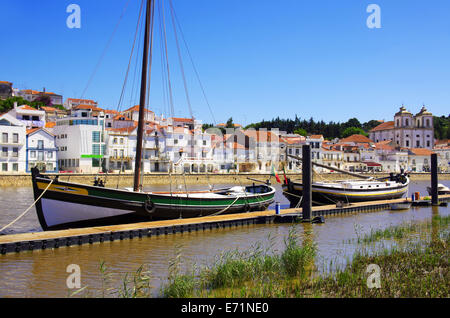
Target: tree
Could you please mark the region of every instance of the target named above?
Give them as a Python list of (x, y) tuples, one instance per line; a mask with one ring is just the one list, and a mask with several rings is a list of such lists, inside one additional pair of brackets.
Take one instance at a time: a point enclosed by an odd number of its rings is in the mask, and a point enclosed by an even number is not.
[(294, 134), (299, 134), (297, 135), (305, 136), (306, 138), (307, 134), (307, 131), (305, 129), (299, 128), (298, 130), (297, 128), (294, 132)]
[(234, 128), (234, 125), (232, 117), (230, 118), (229, 118), (226, 124), (226, 128)]
[(344, 130), (341, 135), (341, 138), (345, 138), (352, 135), (357, 134), (363, 135), (367, 137), (368, 135), (362, 128), (354, 127), (349, 127), (345, 129)]

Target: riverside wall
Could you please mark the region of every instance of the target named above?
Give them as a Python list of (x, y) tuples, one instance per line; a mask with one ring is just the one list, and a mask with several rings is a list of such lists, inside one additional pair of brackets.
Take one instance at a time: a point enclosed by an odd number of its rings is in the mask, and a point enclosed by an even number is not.
[[(166, 173), (154, 173), (150, 174), (145, 174), (143, 181), (144, 186), (159, 185), (168, 185), (172, 182), (172, 186), (186, 185), (231, 184), (250, 184), (254, 181), (249, 180), (248, 178), (264, 181), (270, 178), (272, 183), (276, 183), (275, 177), (267, 174), (205, 174), (174, 175), (170, 176)], [(95, 177), (105, 180), (107, 187), (131, 187), (133, 184), (133, 174), (59, 174), (59, 180), (85, 184), (92, 184)], [(10, 175), (0, 175), (0, 187), (31, 187), (31, 174), (12, 174)], [(314, 176), (314, 180), (337, 180), (348, 179), (349, 175), (338, 173), (324, 173)], [(411, 173), (410, 177), (412, 181), (427, 181), (432, 179), (430, 173)], [(437, 180), (450, 180), (450, 173), (440, 173)], [(301, 174), (287, 174), (288, 178), (301, 180)], [(364, 175), (378, 177), (388, 176), (386, 174), (379, 173), (375, 174), (361, 174)], [(283, 180), (283, 174), (278, 176)], [(54, 176), (57, 174), (49, 174), (49, 176)]]

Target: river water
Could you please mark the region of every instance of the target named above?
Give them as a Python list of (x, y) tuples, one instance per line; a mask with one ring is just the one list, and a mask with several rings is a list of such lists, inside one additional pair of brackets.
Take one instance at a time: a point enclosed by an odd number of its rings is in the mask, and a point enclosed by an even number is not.
[[(450, 207), (430, 208), (411, 208), (407, 211), (384, 211), (327, 217), (325, 224), (298, 224), (294, 225), (282, 224), (255, 225), (226, 229), (219, 229), (181, 234), (103, 243), (99, 244), (65, 247), (53, 250), (36, 251), (13, 254), (0, 255), (0, 297), (66, 297), (70, 294), (66, 282), (69, 275), (66, 271), (68, 264), (79, 264), (81, 271), (81, 285), (89, 290), (93, 296), (99, 296), (102, 285), (100, 264), (103, 260), (112, 276), (108, 286), (118, 287), (126, 273), (134, 272), (142, 265), (151, 272), (153, 292), (157, 297), (161, 284), (167, 279), (170, 265), (178, 255), (182, 272), (197, 266), (211, 264), (220, 253), (237, 249), (243, 251), (252, 249), (255, 245), (272, 246), (272, 251), (283, 250), (284, 240), (293, 228), (302, 238), (306, 235), (317, 244), (318, 252), (315, 262), (318, 269), (322, 270), (331, 262), (344, 265), (352, 256), (358, 247), (352, 240), (374, 229), (380, 229), (412, 221), (426, 221), (438, 212), (442, 216), (450, 214)], [(32, 188), (0, 188), (0, 227), (9, 223), (33, 203)], [(41, 231), (35, 212), (33, 208), (26, 216), (7, 230), (6, 234)], [(412, 181), (409, 193), (418, 192), (427, 196), (426, 187), (430, 182), (420, 181)], [(290, 203), (282, 196), (280, 186), (275, 199), (287, 208)], [(192, 191), (203, 186), (188, 186)], [(450, 187), (450, 181), (438, 181)]]

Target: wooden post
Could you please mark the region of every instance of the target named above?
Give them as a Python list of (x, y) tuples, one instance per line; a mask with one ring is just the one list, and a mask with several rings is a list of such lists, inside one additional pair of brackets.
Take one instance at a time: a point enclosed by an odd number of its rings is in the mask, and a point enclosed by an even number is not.
[(310, 145), (302, 145), (302, 183), (303, 191), (302, 208), (303, 222), (311, 222), (312, 200), (312, 192), (311, 188), (312, 180), (312, 175), (311, 150)]
[(436, 155), (435, 153), (431, 155), (431, 179), (432, 201), (432, 205), (437, 205), (439, 204), (438, 199), (438, 186), (437, 157), (437, 153)]

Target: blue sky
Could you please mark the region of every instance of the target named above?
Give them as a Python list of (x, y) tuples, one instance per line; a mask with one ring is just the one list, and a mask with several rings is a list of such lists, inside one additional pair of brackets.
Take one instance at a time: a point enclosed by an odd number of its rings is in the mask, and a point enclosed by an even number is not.
[[(300, 118), (341, 122), (356, 116), (362, 122), (372, 119), (390, 120), (402, 103), (415, 114), (424, 103), (435, 115), (448, 115), (450, 110), (450, 0), (397, 0), (393, 1), (325, 0), (172, 0), (217, 123), (224, 122), (231, 116), (235, 122), (246, 124), (276, 117), (292, 118), (297, 114)], [(0, 53), (0, 80), (13, 81), (15, 88), (53, 91), (67, 97), (80, 98), (127, 3), (128, 7), (116, 33), (84, 97), (97, 100), (102, 108), (117, 109), (131, 48), (140, 4), (140, 0), (39, 0), (1, 0), (0, 23), (0, 35), (2, 42)], [(194, 116), (206, 122), (213, 122), (213, 118), (205, 101), (189, 60), (184, 49), (183, 59)], [(176, 48), (173, 44), (169, 49), (171, 60), (176, 116), (190, 116), (179, 71)], [(159, 50), (159, 41), (155, 48), (150, 107), (157, 113), (167, 112), (167, 105), (162, 99)], [(81, 29), (70, 29), (66, 26), (67, 6), (73, 2), (81, 7)], [(381, 9), (381, 29), (369, 29), (365, 23), (369, 15), (365, 9), (372, 3), (378, 4)], [(134, 63), (121, 109), (137, 103), (136, 93), (137, 81), (133, 87)]]

